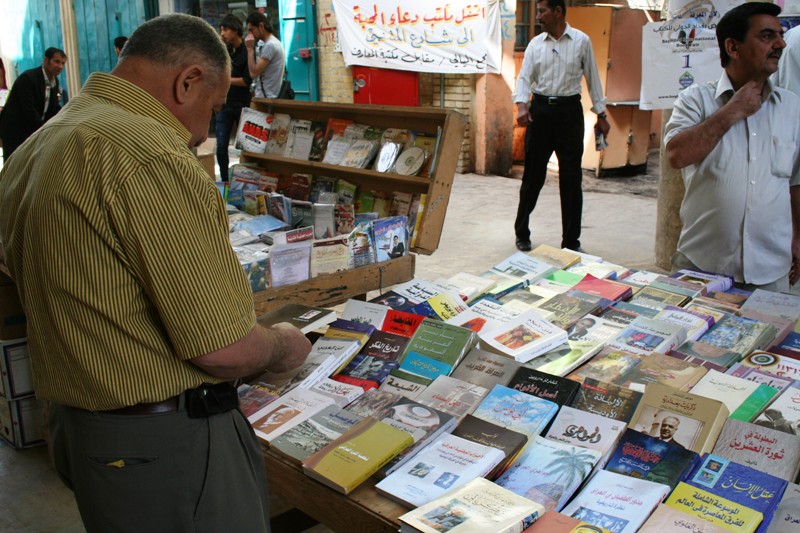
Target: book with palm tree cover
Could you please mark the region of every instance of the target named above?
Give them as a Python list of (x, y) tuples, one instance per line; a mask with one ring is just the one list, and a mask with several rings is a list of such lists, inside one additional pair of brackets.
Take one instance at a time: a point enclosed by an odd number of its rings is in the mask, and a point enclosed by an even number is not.
[(601, 456), (601, 452), (538, 437), (523, 453), (495, 482), (500, 486), (543, 505), (548, 511), (561, 509), (590, 473)]

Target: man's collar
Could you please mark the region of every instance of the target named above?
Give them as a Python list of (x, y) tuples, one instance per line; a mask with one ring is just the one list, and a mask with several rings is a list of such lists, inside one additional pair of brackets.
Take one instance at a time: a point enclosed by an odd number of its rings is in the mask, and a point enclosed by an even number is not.
[[(726, 71), (724, 69), (717, 84), (717, 88), (715, 94), (715, 99), (719, 99), (723, 95), (729, 91), (732, 95), (735, 91), (732, 85), (732, 83)], [(776, 91), (772, 83), (771, 78), (767, 78), (766, 83), (768, 94), (767, 99), (775, 99), (780, 102), (780, 93)]]
[(575, 32), (576, 30), (572, 28), (569, 24), (565, 22), (565, 27), (564, 31), (559, 39), (556, 39), (553, 35), (546, 31), (546, 38), (555, 41), (559, 40), (566, 36), (573, 40), (575, 39)]
[(140, 87), (124, 79), (114, 75), (100, 72), (95, 72), (90, 75), (80, 94), (86, 94), (109, 101), (130, 113), (148, 117), (176, 131), (184, 143), (188, 146), (191, 135), (184, 125), (156, 98)]

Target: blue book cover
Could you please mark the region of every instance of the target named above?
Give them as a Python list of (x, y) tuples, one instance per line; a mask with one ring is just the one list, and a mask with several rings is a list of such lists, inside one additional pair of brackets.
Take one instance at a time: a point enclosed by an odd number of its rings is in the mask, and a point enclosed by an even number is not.
[(391, 371), (399, 366), (398, 362), (367, 355), (360, 354), (355, 356), (351, 362), (342, 370), (341, 374), (354, 378), (369, 380), (375, 382), (379, 385), (386, 379)]
[(428, 302), (422, 302), (406, 309), (406, 311), (415, 314), (420, 315), (438, 320), (442, 320)]
[(780, 501), (787, 486), (787, 481), (712, 454), (704, 454), (702, 459), (684, 480), (688, 484), (707, 491), (755, 510), (762, 513), (765, 518), (755, 533), (761, 533), (767, 530), (775, 510)]
[(381, 218), (374, 220), (372, 224), (375, 243), (376, 262), (381, 262), (407, 255), (408, 249), (408, 241), (407, 218), (404, 214), (400, 216)]
[(399, 369), (406, 372), (432, 380), (441, 375), (448, 376), (452, 370), (452, 366), (446, 363), (413, 351), (409, 351), (404, 357)]
[(472, 414), (477, 417), (524, 434), (531, 438), (538, 436), (549, 423), (558, 411), (558, 404), (502, 385), (497, 384), (481, 402)]
[(783, 348), (795, 351), (800, 352), (800, 333), (792, 331), (785, 338), (779, 345), (782, 349)]
[(633, 477), (667, 485), (674, 488), (697, 463), (700, 458), (698, 454), (681, 446), (675, 445), (660, 439), (632, 429), (627, 429), (623, 435), (614, 453), (605, 467), (606, 470)]
[(329, 328), (365, 334), (371, 336), (376, 330), (375, 326), (370, 324), (341, 319), (337, 319), (329, 324)]

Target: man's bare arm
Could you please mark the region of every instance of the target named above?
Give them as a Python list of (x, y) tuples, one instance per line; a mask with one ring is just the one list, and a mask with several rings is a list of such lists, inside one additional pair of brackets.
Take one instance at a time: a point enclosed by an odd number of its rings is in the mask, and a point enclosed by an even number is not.
[(666, 147), (668, 162), (672, 168), (681, 169), (689, 165), (699, 163), (713, 150), (733, 124), (757, 112), (763, 101), (762, 95), (763, 83), (758, 83), (751, 81), (742, 86), (729, 101), (716, 112), (705, 120), (683, 131), (670, 140)]
[(248, 68), (250, 75), (253, 79), (257, 78), (269, 64), (269, 60), (262, 58), (256, 58), (254, 52), (255, 44), (255, 40), (252, 34), (248, 34), (245, 38), (245, 45), (248, 51)]
[(257, 325), (244, 337), (238, 341), (219, 350), (194, 358), (191, 362), (213, 376), (230, 379), (234, 379), (260, 373), (267, 369), (278, 374), (295, 368), (304, 362), (311, 348), (311, 343), (300, 330), (288, 324), (277, 324), (269, 328)]

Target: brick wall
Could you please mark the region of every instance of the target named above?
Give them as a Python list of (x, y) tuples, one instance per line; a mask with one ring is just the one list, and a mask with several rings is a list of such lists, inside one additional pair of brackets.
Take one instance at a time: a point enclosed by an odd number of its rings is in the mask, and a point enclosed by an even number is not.
[[(344, 65), (342, 54), (338, 51), (336, 33), (336, 18), (331, 8), (330, 0), (317, 4), (319, 59), (320, 98), (322, 102), (353, 103), (352, 76), (350, 68)], [(458, 110), (467, 117), (468, 122), (457, 167), (459, 173), (471, 172), (474, 168), (472, 149), (471, 131), (469, 120), (471, 116), (474, 97), (474, 75), (463, 75), (445, 74), (444, 79), (444, 108)], [(442, 107), (440, 95), (442, 75), (420, 73), (420, 107)]]

